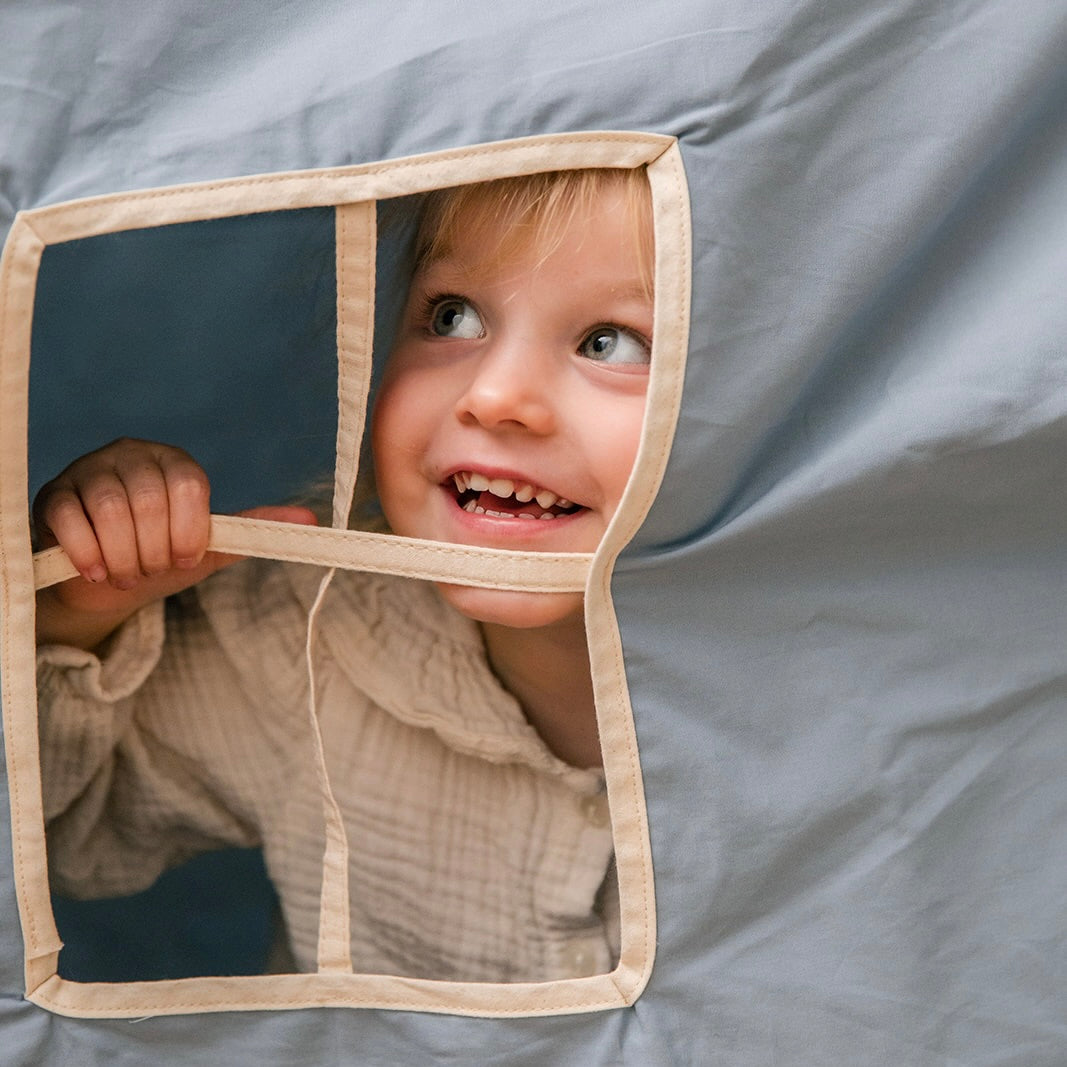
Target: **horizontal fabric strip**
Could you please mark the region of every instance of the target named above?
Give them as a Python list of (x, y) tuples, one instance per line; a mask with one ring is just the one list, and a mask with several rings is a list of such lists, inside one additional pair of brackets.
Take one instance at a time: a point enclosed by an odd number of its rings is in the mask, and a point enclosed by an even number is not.
[[(305, 526), (243, 517), (212, 515), (209, 549), (225, 553), (320, 565), (512, 591), (583, 592), (592, 556), (580, 553), (534, 553), (456, 545), (391, 535)], [(34, 555), (35, 588), (42, 589), (78, 575), (62, 548), (51, 548)]]
[(122, 230), (254, 213), (373, 200), (413, 194), (437, 188), (547, 170), (599, 167), (637, 167), (651, 162), (674, 144), (673, 137), (606, 131), (525, 138), (349, 167), (288, 172), (103, 195), (25, 211), (20, 216), (47, 245)]
[(198, 1014), (227, 1011), (269, 1011), (306, 1008), (310, 1006), (372, 1008), (501, 1018), (579, 1013), (625, 1007), (628, 1003), (607, 975), (539, 983), (480, 983), (446, 982), (381, 975), (285, 974), (229, 977), (209, 977), (118, 983), (76, 983), (54, 975), (27, 993), (26, 999), (51, 1011), (77, 1018), (133, 1018), (158, 1014)]

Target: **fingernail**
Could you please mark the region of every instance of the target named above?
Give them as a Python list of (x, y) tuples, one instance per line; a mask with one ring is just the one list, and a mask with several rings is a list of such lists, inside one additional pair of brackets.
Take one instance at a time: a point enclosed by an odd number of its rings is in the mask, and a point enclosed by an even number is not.
[(197, 566), (199, 561), (194, 557), (183, 557), (174, 559), (175, 567), (182, 569), (191, 569)]
[(84, 577), (89, 581), (93, 583), (98, 583), (104, 581), (107, 577), (107, 570), (103, 565), (98, 564), (91, 567), (84, 573)]

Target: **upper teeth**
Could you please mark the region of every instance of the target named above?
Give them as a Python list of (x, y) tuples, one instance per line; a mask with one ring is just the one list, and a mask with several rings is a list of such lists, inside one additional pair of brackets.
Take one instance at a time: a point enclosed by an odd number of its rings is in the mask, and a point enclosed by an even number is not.
[(547, 489), (541, 488), (525, 482), (518, 482), (505, 478), (490, 478), (481, 473), (472, 471), (462, 471), (454, 474), (453, 478), (457, 491), (461, 493), (471, 490), (479, 492), (487, 491), (502, 499), (514, 496), (518, 502), (525, 503), (535, 500), (541, 508), (546, 509), (556, 506), (563, 508), (572, 507), (572, 502)]

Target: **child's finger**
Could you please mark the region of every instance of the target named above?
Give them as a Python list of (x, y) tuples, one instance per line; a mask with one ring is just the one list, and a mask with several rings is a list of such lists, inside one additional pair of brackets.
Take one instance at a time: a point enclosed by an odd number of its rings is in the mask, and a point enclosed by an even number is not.
[(161, 471), (169, 500), (169, 540), (173, 565), (187, 570), (198, 564), (206, 552), (210, 529), (210, 488), (208, 478), (199, 464), (185, 453), (175, 450), (169, 450), (160, 457)]
[[(307, 507), (292, 505), (271, 505), (248, 509), (235, 513), (241, 517), (254, 518), (300, 525), (313, 526), (318, 525), (318, 519), (315, 513)], [(201, 568), (197, 573), (203, 576), (239, 561), (245, 557), (239, 555), (211, 552), (206, 555)]]
[(92, 582), (100, 582), (107, 578), (107, 568), (94, 530), (86, 514), (80, 496), (69, 486), (52, 485), (36, 521), (42, 548), (57, 543), (61, 545), (73, 564), (82, 576)]
[(139, 454), (119, 462), (117, 469), (118, 476), (125, 490), (132, 523), (140, 573), (149, 576), (164, 572), (171, 567), (170, 507), (168, 499), (168, 489), (163, 472), (153, 457)]
[(81, 487), (81, 499), (98, 541), (111, 584), (118, 589), (132, 589), (142, 576), (134, 522), (125, 488), (115, 471), (96, 472), (91, 481)]

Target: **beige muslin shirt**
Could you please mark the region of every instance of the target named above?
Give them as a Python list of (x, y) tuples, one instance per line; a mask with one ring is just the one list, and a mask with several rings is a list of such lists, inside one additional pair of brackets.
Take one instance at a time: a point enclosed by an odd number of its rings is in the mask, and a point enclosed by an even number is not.
[[(571, 768), (552, 755), (489, 669), (478, 628), (443, 602), (430, 585), (406, 579), (339, 571), (324, 601), (314, 640), (316, 689), (328, 774), (349, 835), (353, 967), (358, 972), (468, 981), (543, 980), (609, 972), (617, 959), (618, 916), (608, 812), (600, 772)], [(105, 657), (56, 645), (39, 651), (42, 763), (51, 874), (55, 888), (81, 897), (128, 893), (148, 885), (163, 869), (207, 848), (261, 844), (282, 905), (293, 953), (300, 970), (315, 970), (324, 825), (307, 708), (306, 619), (322, 573), (315, 567), (251, 560), (220, 572), (193, 591), (141, 611), (112, 638)]]

